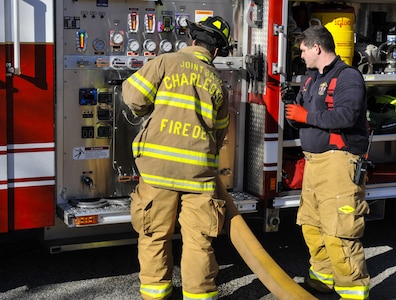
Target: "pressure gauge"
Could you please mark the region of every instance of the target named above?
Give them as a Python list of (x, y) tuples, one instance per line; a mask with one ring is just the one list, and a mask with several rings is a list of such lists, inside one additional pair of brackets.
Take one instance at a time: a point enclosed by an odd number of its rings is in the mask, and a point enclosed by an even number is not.
[(181, 27), (186, 27), (188, 26), (187, 22), (188, 16), (186, 15), (179, 15), (176, 20), (176, 23)]
[(123, 42), (123, 35), (122, 33), (118, 31), (114, 31), (111, 36), (111, 40), (113, 44), (118, 45), (122, 44)]
[(138, 40), (132, 39), (128, 41), (128, 48), (130, 51), (137, 52), (139, 50), (140, 46), (139, 42), (137, 41)]
[(102, 52), (104, 51), (106, 44), (104, 40), (99, 38), (97, 38), (93, 40), (92, 45), (95, 51)]
[(163, 40), (161, 41), (159, 46), (161, 51), (165, 53), (171, 52), (173, 47), (171, 42), (170, 42), (167, 40)]
[(143, 46), (146, 51), (150, 52), (154, 52), (156, 49), (156, 44), (153, 40), (149, 39), (148, 39), (144, 41)]
[(187, 43), (184, 41), (180, 40), (176, 42), (176, 46), (175, 44), (177, 50), (180, 50), (186, 47), (187, 47)]

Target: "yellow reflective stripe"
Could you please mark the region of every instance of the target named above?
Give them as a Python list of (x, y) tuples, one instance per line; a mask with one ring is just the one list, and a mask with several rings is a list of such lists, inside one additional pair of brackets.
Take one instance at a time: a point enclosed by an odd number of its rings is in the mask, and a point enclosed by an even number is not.
[(173, 289), (172, 283), (167, 283), (169, 284), (154, 285), (146, 284), (141, 284), (140, 287), (140, 293), (148, 296), (154, 298), (162, 299), (171, 294)]
[(309, 271), (309, 275), (311, 279), (317, 280), (327, 285), (328, 285), (332, 286), (334, 283), (334, 277), (332, 274), (320, 273), (313, 270), (312, 266), (311, 266)]
[(133, 153), (143, 153), (143, 156), (146, 156), (164, 160), (173, 161), (187, 164), (203, 166), (209, 167), (213, 167), (217, 168), (218, 164), (218, 157), (217, 155), (194, 151), (190, 150), (186, 150), (178, 148), (143, 142), (132, 142)]
[(211, 64), (212, 61), (211, 57), (206, 56), (199, 52), (194, 52), (195, 57), (196, 57), (201, 60), (209, 64)]
[(215, 127), (218, 129), (222, 129), (226, 128), (229, 124), (229, 115), (227, 115), (227, 117), (223, 119), (217, 120), (215, 122)]
[(183, 300), (195, 299), (208, 300), (214, 300), (218, 299), (218, 291), (211, 292), (207, 293), (203, 293), (197, 294), (189, 293), (184, 290), (183, 291)]
[(369, 286), (357, 286), (347, 287), (335, 286), (335, 291), (343, 298), (352, 299), (363, 300), (368, 299), (369, 295)]
[(153, 175), (145, 173), (140, 174), (145, 182), (151, 185), (180, 190), (187, 190), (193, 192), (197, 192), (201, 193), (206, 192), (213, 192), (215, 189), (215, 182), (202, 182), (186, 180), (181, 180), (173, 178), (169, 178), (161, 176)]
[(144, 77), (137, 72), (136, 72), (126, 80), (133, 86), (152, 102), (154, 102), (155, 94), (156, 96), (157, 89), (153, 84)]
[(160, 104), (175, 107), (186, 109), (194, 110), (198, 113), (207, 118), (211, 120), (213, 119), (213, 113), (212, 106), (209, 104), (201, 101), (195, 97), (177, 93), (169, 92), (159, 91), (156, 98), (155, 103), (156, 105)]

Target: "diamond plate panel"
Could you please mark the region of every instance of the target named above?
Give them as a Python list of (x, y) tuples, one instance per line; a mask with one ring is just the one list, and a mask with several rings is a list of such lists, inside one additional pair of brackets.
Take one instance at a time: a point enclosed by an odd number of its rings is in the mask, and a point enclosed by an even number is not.
[(264, 147), (264, 132), (265, 110), (265, 106), (256, 104), (249, 104), (248, 121), (248, 126), (247, 131), (249, 132), (247, 140), (246, 175), (247, 180), (246, 184), (248, 193), (263, 195), (263, 169)]

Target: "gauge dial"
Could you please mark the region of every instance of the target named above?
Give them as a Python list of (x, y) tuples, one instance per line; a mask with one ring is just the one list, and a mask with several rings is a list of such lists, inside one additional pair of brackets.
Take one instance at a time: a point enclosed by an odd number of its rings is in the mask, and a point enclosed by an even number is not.
[(119, 45), (123, 43), (123, 34), (120, 32), (116, 31), (114, 32), (113, 32), (111, 36), (111, 40), (115, 45)]
[(156, 43), (152, 40), (151, 39), (147, 39), (147, 41), (146, 39), (143, 45), (144, 49), (149, 52), (154, 52), (156, 49)]
[(106, 44), (104, 40), (99, 38), (97, 38), (93, 40), (92, 45), (95, 51), (103, 52), (105, 48)]
[(179, 50), (183, 48), (187, 47), (187, 43), (185, 41), (179, 40), (181, 41), (177, 41), (176, 44), (176, 49)]
[(173, 47), (171, 42), (170, 42), (167, 40), (163, 40), (161, 41), (159, 46), (161, 51), (166, 53), (171, 52)]
[(130, 51), (137, 52), (139, 50), (140, 46), (139, 42), (137, 41), (138, 40), (132, 39), (128, 41), (128, 48)]
[(186, 27), (188, 26), (187, 22), (188, 16), (186, 15), (181, 15), (177, 17), (176, 21), (178, 25), (182, 27)]

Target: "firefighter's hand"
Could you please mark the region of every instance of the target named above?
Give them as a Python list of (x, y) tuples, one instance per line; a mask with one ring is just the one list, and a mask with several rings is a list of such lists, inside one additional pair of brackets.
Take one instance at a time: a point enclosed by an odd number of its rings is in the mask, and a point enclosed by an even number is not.
[(282, 101), (286, 104), (291, 104), (295, 103), (296, 96), (294, 91), (291, 85), (287, 82), (283, 82), (281, 85), (281, 97)]
[(296, 104), (289, 104), (287, 105), (286, 106), (286, 118), (290, 120), (293, 120), (297, 122), (306, 124), (307, 122), (307, 118), (308, 112), (305, 108), (300, 105)]

